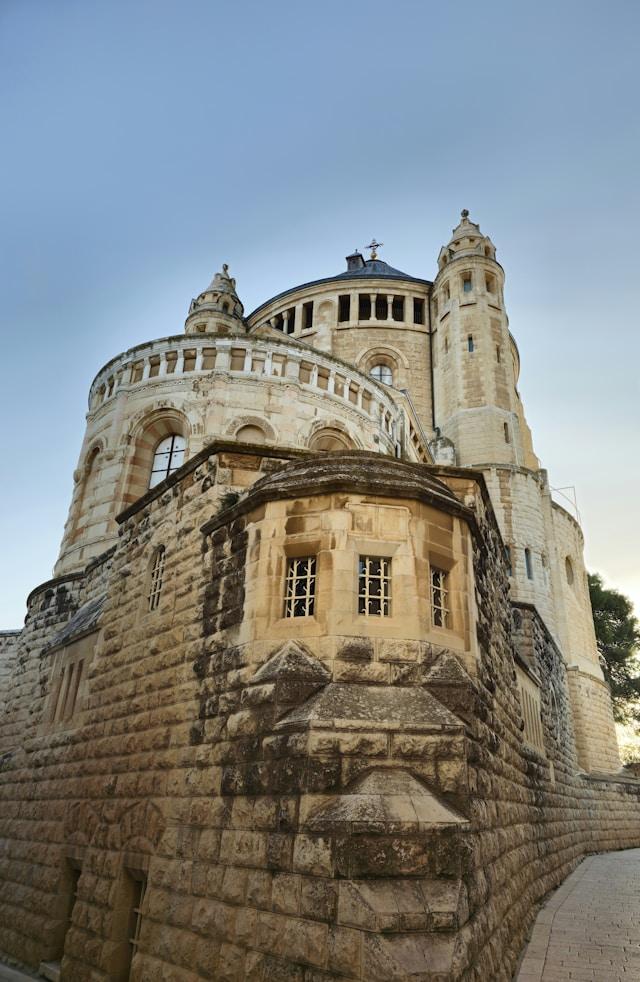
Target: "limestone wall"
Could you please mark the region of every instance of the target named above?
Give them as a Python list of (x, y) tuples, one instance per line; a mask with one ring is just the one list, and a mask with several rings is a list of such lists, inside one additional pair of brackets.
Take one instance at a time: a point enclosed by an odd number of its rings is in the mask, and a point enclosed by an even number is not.
[(14, 670), (18, 644), (20, 635), (20, 630), (15, 631), (0, 631), (0, 713), (8, 695)]
[[(425, 431), (432, 432), (431, 368), (429, 334), (429, 283), (410, 278), (378, 278), (374, 276), (353, 279), (344, 277), (303, 286), (287, 292), (262, 305), (248, 317), (251, 332), (276, 323), (284, 310), (296, 309), (296, 328), (293, 335), (317, 350), (329, 353), (353, 365), (366, 374), (374, 364), (385, 364), (391, 368), (393, 389), (409, 389), (415, 405), (420, 423)], [(313, 326), (309, 329), (303, 329), (302, 307), (305, 303), (314, 305)], [(349, 316), (342, 320), (340, 316), (339, 297), (349, 298)], [(360, 317), (360, 296), (368, 298), (370, 306), (366, 317)], [(402, 315), (398, 320), (393, 317), (393, 298), (402, 301)], [(414, 299), (422, 304), (422, 320), (418, 324), (414, 318)], [(381, 298), (383, 310), (377, 309), (376, 298)]]
[(601, 679), (602, 673), (599, 664), (586, 569), (583, 556), (584, 544), (582, 532), (575, 519), (555, 503), (552, 509), (552, 523), (557, 575), (554, 587), (559, 615), (557, 619), (560, 643), (568, 664), (577, 665), (583, 670)]
[[(535, 611), (523, 607), (514, 626), (499, 534), (482, 481), (463, 471), (417, 468), (367, 454), (282, 461), (239, 446), (201, 455), (192, 468), (127, 510), (114, 554), (66, 583), (46, 585), (32, 596), (20, 653), (20, 679), (2, 722), (3, 745), (15, 748), (0, 765), (0, 832), (6, 844), (0, 863), (0, 949), (32, 966), (63, 953), (62, 978), (98, 982), (128, 971), (121, 921), (133, 874), (147, 877), (133, 978), (379, 982), (421, 978), (430, 982), (508, 981), (536, 903), (591, 849), (639, 845), (640, 785), (614, 776), (590, 780), (578, 775), (574, 727), (563, 660)], [(50, 684), (47, 644), (107, 589), (84, 702), (63, 730), (45, 726)], [(392, 633), (353, 612), (353, 585), (344, 575), (358, 549), (392, 543), (401, 562), (392, 596), (408, 604)], [(322, 562), (318, 612), (322, 631), (281, 623), (284, 553), (317, 539)], [(434, 632), (423, 573), (434, 555), (451, 559), (459, 612), (465, 612), (471, 630)], [(527, 745), (516, 682), (514, 656), (538, 679), (545, 752)], [(221, 497), (231, 486), (240, 487), (251, 467), (259, 478), (245, 500), (217, 515)], [(160, 603), (150, 610), (151, 575), (160, 546), (165, 550)], [(76, 906), (67, 908), (69, 868), (79, 871)], [(407, 512), (391, 522), (387, 507)]]
[[(167, 338), (141, 346), (113, 360), (98, 374), (91, 388), (87, 427), (74, 480), (74, 490), (55, 574), (76, 570), (115, 542), (117, 513), (147, 491), (155, 447), (163, 437), (176, 432), (185, 438), (187, 460), (214, 439), (235, 438), (262, 442), (283, 447), (305, 448), (327, 433), (338, 447), (357, 447), (394, 455), (404, 440), (412, 412), (395, 403), (388, 388), (349, 366), (281, 339), (203, 337)], [(415, 454), (415, 446), (406, 438), (406, 451), (410, 458)]]

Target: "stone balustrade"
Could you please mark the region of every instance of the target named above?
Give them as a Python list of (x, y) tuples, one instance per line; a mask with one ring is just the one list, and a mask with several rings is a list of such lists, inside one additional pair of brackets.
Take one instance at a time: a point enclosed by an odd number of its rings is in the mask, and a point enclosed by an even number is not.
[(377, 422), (390, 448), (402, 440), (404, 414), (384, 385), (337, 360), (314, 351), (304, 351), (294, 345), (253, 337), (220, 337), (204, 336), (200, 339), (191, 335), (163, 339), (131, 349), (109, 362), (96, 377), (91, 387), (89, 399), (89, 414), (95, 414), (120, 391), (159, 380), (210, 372), (239, 376), (246, 376), (298, 384), (322, 391), (326, 398), (349, 404), (352, 409)]

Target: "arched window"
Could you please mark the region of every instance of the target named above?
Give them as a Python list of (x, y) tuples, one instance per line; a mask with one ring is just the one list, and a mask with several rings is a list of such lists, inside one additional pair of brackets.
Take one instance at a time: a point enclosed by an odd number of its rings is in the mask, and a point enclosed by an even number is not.
[(174, 433), (160, 441), (155, 450), (149, 484), (149, 488), (153, 488), (181, 466), (184, 460), (186, 442), (184, 437)]
[(376, 380), (385, 384), (391, 385), (393, 381), (393, 375), (392, 370), (387, 364), (379, 363), (372, 366), (369, 371), (369, 375)]
[(574, 581), (574, 576), (573, 565), (569, 556), (567, 556), (565, 560), (565, 570), (567, 582), (569, 585), (573, 585)]
[(266, 436), (264, 431), (260, 426), (249, 424), (241, 427), (236, 433), (235, 438), (238, 442), (261, 445), (266, 443)]
[(348, 449), (352, 449), (352, 445), (348, 438), (342, 434), (339, 430), (327, 427), (316, 432), (310, 441), (309, 448), (314, 451), (321, 451), (325, 452), (340, 451)]

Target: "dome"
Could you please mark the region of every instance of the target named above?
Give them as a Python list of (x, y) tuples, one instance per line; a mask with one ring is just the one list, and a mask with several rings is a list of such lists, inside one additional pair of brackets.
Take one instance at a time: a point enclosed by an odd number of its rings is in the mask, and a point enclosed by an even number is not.
[(249, 320), (270, 304), (298, 291), (321, 285), (355, 279), (378, 279), (401, 280), (419, 284), (423, 287), (432, 287), (432, 281), (413, 276), (391, 266), (379, 258), (365, 260), (361, 254), (357, 251), (347, 257), (347, 270), (341, 273), (303, 283), (285, 290), (262, 303), (247, 316)]
[[(416, 278), (391, 266), (383, 260), (377, 258), (375, 259), (363, 260), (364, 265), (360, 267), (350, 268), (335, 277), (336, 279), (351, 278), (355, 277), (360, 278), (370, 277), (412, 280)], [(418, 282), (424, 282), (422, 279)]]

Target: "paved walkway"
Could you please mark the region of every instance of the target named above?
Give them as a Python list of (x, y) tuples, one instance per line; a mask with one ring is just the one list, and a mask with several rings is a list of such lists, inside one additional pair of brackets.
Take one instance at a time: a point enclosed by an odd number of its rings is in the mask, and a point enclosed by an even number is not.
[(517, 982), (634, 982), (640, 982), (640, 849), (589, 856), (550, 898), (540, 912), (516, 978)]

